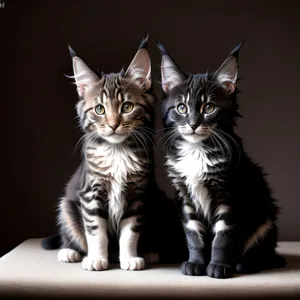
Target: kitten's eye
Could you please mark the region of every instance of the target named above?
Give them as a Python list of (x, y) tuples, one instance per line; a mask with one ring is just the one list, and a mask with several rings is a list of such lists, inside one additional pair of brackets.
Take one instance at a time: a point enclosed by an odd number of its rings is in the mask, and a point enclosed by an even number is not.
[(183, 114), (185, 114), (187, 112), (187, 108), (186, 105), (185, 105), (181, 103), (181, 104), (178, 105), (177, 108), (178, 113)]
[(99, 115), (103, 115), (105, 113), (105, 109), (103, 105), (101, 104), (97, 105), (95, 108), (95, 112)]
[(134, 106), (135, 105), (131, 102), (125, 102), (122, 107), (122, 109), (121, 109), (123, 113), (129, 113), (133, 110)]
[(211, 114), (215, 109), (215, 108), (214, 104), (210, 103), (207, 103), (204, 107), (204, 112), (207, 114)]

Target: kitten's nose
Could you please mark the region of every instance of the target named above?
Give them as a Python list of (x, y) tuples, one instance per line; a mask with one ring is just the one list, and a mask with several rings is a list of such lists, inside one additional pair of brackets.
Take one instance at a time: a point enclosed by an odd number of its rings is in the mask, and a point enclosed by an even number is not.
[(196, 124), (194, 124), (192, 125), (189, 126), (194, 130), (198, 127)]
[(113, 129), (114, 132), (118, 127), (120, 125), (107, 125), (112, 129)]

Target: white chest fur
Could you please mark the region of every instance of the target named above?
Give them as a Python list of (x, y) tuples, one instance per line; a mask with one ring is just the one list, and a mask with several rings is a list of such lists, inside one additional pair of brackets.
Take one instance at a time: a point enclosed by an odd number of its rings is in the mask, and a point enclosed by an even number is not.
[(126, 181), (128, 175), (142, 170), (139, 163), (139, 159), (132, 149), (125, 145), (104, 143), (97, 147), (96, 149), (88, 153), (93, 156), (92, 160), (95, 165), (99, 166), (99, 170), (105, 175), (112, 177), (113, 181), (120, 183)]
[(202, 184), (205, 178), (205, 174), (209, 171), (209, 167), (213, 166), (218, 162), (213, 159), (208, 159), (207, 155), (204, 149), (199, 144), (195, 144), (184, 141), (177, 143), (178, 154), (177, 161), (172, 161), (170, 157), (167, 164), (172, 167), (180, 176), (186, 178), (185, 181), (186, 186), (187, 186), (193, 202), (197, 211), (202, 210), (205, 216), (208, 216), (209, 213), (211, 200), (207, 188)]
[[(126, 202), (124, 190), (126, 188), (128, 175), (142, 171), (138, 157), (131, 148), (123, 144), (112, 145), (114, 144), (103, 143), (94, 150), (89, 150), (88, 155), (92, 158), (88, 159), (94, 164), (91, 168), (97, 171), (95, 167), (99, 166), (99, 170), (104, 176), (109, 176), (111, 185), (108, 191), (109, 225), (109, 229), (117, 230), (122, 216), (126, 207)], [(97, 180), (93, 175), (93, 180)]]

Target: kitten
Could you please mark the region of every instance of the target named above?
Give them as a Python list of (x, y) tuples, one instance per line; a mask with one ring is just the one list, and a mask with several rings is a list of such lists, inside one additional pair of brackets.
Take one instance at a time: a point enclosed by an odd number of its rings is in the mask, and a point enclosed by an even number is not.
[(244, 150), (241, 139), (234, 131), (236, 120), (239, 116), (237, 99), (238, 55), (241, 45), (237, 46), (231, 53), (218, 70), (213, 73), (199, 74), (185, 74), (177, 65), (162, 45), (158, 45), (162, 55), (161, 69), (162, 87), (165, 96), (162, 103), (163, 111), (163, 121), (166, 132), (165, 137), (167, 141), (167, 159), (168, 173), (176, 190), (182, 213), (182, 219), (185, 230), (189, 251), (189, 260), (182, 264), (182, 272), (186, 275), (207, 275), (216, 278), (229, 278), (236, 271), (242, 273), (251, 273), (270, 268), (284, 266), (284, 259), (278, 256), (275, 251), (277, 240), (277, 229), (276, 222), (279, 209), (273, 197), (261, 167), (252, 161)]
[[(109, 251), (109, 243), (114, 246), (117, 237), (119, 246), (119, 259), (121, 268), (127, 270), (140, 270), (145, 268), (145, 259), (138, 255), (138, 246), (140, 235), (146, 215), (145, 207), (155, 189), (153, 185), (153, 155), (152, 151), (153, 143), (155, 98), (152, 90), (151, 67), (146, 38), (142, 43), (127, 71), (114, 74), (96, 74), (91, 68), (70, 49), (73, 62), (74, 77), (79, 97), (77, 108), (80, 125), (85, 133), (83, 151), (84, 158), (80, 166), (67, 184), (65, 195), (60, 201), (58, 219), (60, 230), (61, 249), (58, 254), (58, 260), (62, 262), (77, 262), (82, 260), (83, 269), (97, 271), (108, 269)], [(153, 262), (159, 260), (156, 254), (149, 259)]]

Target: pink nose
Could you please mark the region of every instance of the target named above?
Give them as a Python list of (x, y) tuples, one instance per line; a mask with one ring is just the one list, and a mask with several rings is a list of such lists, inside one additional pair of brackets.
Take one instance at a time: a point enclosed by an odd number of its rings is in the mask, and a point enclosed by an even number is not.
[(109, 127), (115, 131), (118, 127), (120, 125), (109, 125)]

